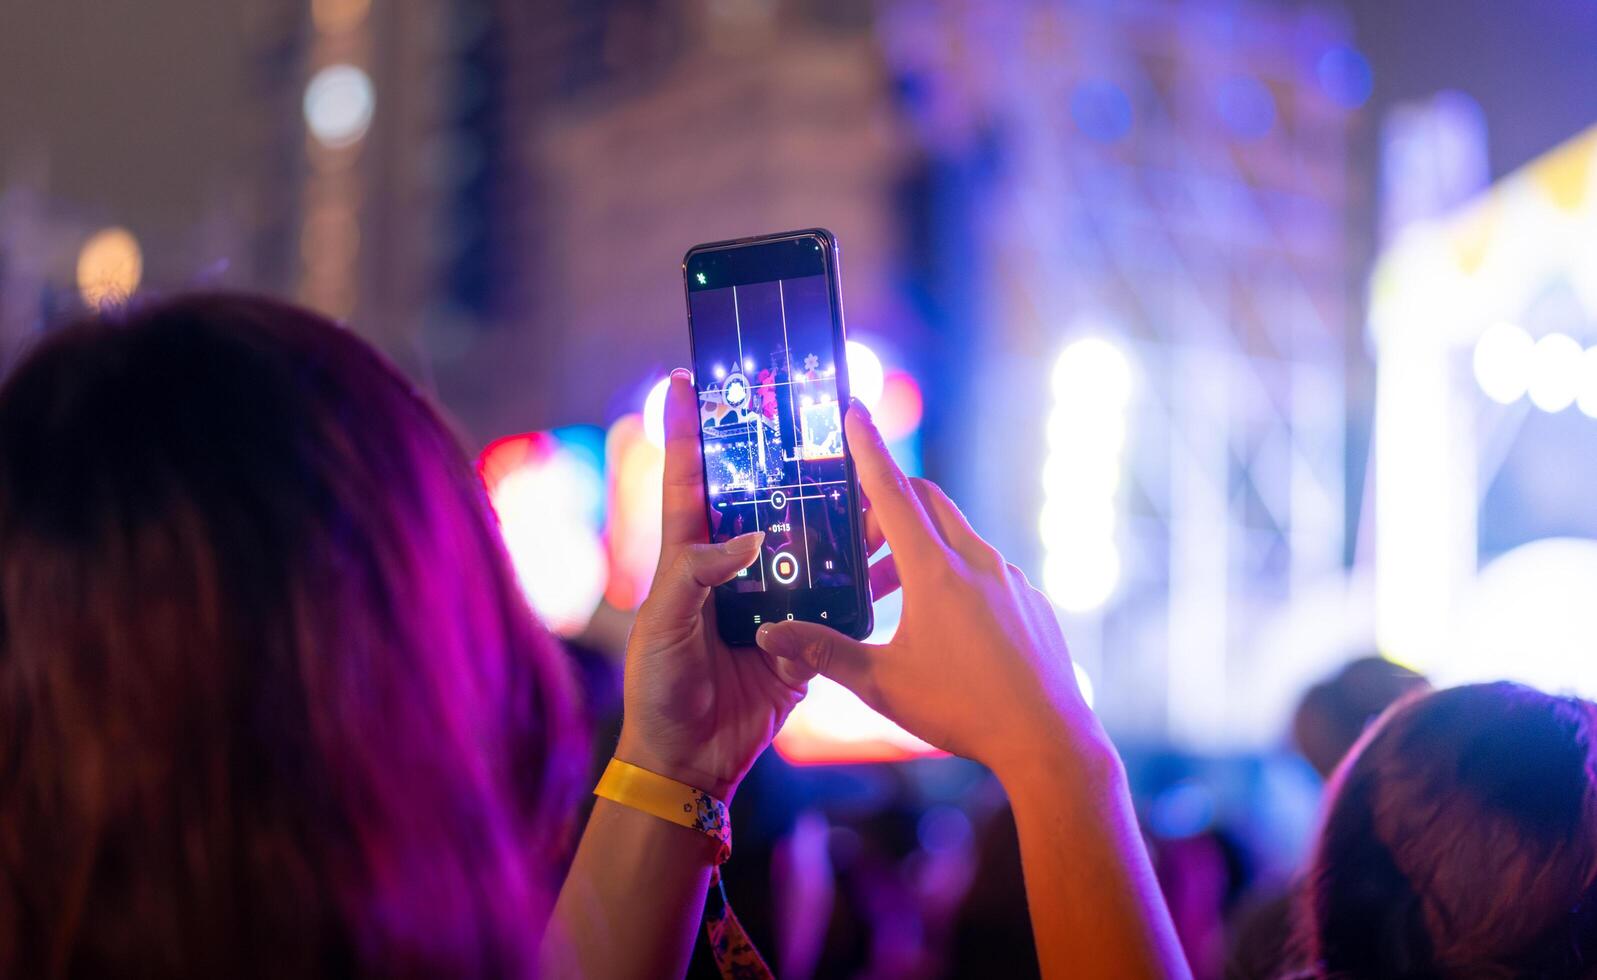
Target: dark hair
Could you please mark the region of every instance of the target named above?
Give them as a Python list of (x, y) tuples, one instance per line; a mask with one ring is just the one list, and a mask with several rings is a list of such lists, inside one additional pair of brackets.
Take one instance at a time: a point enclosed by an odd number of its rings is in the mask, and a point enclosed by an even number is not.
[(0, 975), (509, 975), (529, 972), (552, 895), (570, 791), (583, 761), (560, 650), (525, 608), (475, 471), (436, 412), (367, 343), (313, 313), (267, 299), (197, 294), (74, 325), (43, 342), (0, 390)]
[(1510, 682), (1447, 689), (1401, 702), (1375, 724), (1337, 773), (1306, 894), (1311, 957), (1323, 975), (1361, 977), (1578, 977), (1597, 972), (1597, 756), (1597, 707), (1576, 698), (1554, 697)]

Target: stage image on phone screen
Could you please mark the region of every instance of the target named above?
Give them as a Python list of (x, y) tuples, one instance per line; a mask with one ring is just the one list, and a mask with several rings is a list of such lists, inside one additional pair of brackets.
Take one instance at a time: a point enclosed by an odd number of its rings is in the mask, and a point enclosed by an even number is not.
[(848, 483), (837, 377), (839, 351), (835, 349), (827, 278), (822, 274), (694, 291), (690, 293), (711, 540), (719, 542), (756, 529), (767, 532), (762, 557), (728, 586), (739, 592), (855, 588), (850, 516), (855, 505)]

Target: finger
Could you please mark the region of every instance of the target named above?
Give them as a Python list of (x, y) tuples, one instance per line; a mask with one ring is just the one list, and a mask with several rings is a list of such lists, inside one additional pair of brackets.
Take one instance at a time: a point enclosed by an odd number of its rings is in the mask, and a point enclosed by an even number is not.
[(764, 651), (779, 659), (794, 661), (843, 685), (869, 703), (873, 703), (875, 692), (871, 679), (871, 648), (826, 626), (798, 621), (762, 625), (756, 634), (756, 643)]
[(816, 675), (816, 671), (803, 661), (782, 658), (760, 650), (757, 654), (764, 657), (768, 666), (779, 680), (789, 687), (801, 692), (807, 692), (807, 685)]
[(919, 477), (911, 477), (910, 482), (925, 509), (943, 540), (956, 550), (960, 550), (973, 541), (981, 541), (957, 506), (935, 482)]
[(1006, 563), (996, 549), (979, 535), (965, 516), (939, 485), (920, 477), (909, 477), (921, 504), (942, 537), (957, 554), (975, 567), (995, 570)]
[(687, 369), (677, 368), (671, 373), (664, 410), (665, 455), (662, 491), (662, 561), (671, 553), (675, 546), (704, 542), (708, 538), (700, 441), (698, 393)]
[(748, 567), (760, 553), (765, 532), (755, 531), (719, 544), (692, 544), (679, 547), (670, 561), (659, 569), (640, 616), (656, 622), (685, 621), (700, 615), (711, 588), (730, 580), (742, 569)]
[(886, 538), (893, 550), (910, 564), (941, 551), (938, 535), (908, 479), (892, 459), (879, 432), (864, 405), (856, 399), (851, 401), (845, 420), (849, 448), (861, 482)]
[(866, 544), (866, 558), (873, 556), (879, 552), (886, 543), (885, 535), (882, 530), (879, 519), (873, 509), (868, 507), (864, 512), (864, 529)]
[(889, 554), (870, 566), (868, 575), (873, 600), (880, 600), (898, 590), (901, 586), (894, 556)]

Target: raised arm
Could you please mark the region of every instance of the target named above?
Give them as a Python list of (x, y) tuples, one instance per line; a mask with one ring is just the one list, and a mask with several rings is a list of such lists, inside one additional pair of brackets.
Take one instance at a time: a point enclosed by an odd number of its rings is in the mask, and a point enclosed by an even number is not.
[[(733, 577), (757, 557), (762, 536), (757, 532), (717, 545), (708, 544), (698, 433), (698, 400), (691, 377), (681, 368), (672, 375), (667, 398), (662, 550), (653, 584), (629, 639), (625, 666), (623, 727), (615, 757), (729, 802), (741, 780), (800, 699), (813, 672), (801, 663), (781, 660), (754, 649), (731, 650), (719, 640), (713, 620), (710, 588)], [(541, 957), (544, 975), (616, 978), (680, 976), (684, 973), (698, 932), (717, 847), (707, 835), (601, 798), (584, 832), (546, 934)]]
[(873, 587), (904, 589), (904, 613), (898, 632), (888, 645), (864, 645), (818, 625), (786, 622), (763, 626), (757, 640), (764, 650), (833, 678), (909, 731), (943, 749), (984, 763), (994, 771), (1010, 796), (1018, 828), (1029, 905), (1043, 975), (1058, 978), (1186, 977), (1189, 973), (1136, 825), (1123, 767), (1109, 740), (1077, 689), (1070, 656), (1050, 602), (975, 531), (936, 485), (903, 476), (867, 414), (856, 402), (846, 421), (850, 447), (871, 506), (867, 523), (880, 528), (893, 552), (871, 569)]

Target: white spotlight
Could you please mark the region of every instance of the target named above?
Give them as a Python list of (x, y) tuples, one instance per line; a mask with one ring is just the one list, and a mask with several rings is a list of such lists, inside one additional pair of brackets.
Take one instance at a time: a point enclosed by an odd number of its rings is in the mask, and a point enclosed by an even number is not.
[(308, 84), (303, 98), (303, 110), (307, 125), (315, 138), (328, 147), (338, 148), (354, 144), (365, 135), (373, 116), (375, 99), (374, 90), (370, 77), (360, 68), (347, 64), (337, 64), (320, 69)]
[(1077, 406), (1082, 405), (1117, 410), (1124, 407), (1129, 399), (1132, 383), (1130, 366), (1125, 354), (1111, 342), (1098, 337), (1088, 337), (1073, 342), (1063, 350), (1056, 361), (1052, 376), (1053, 393), (1057, 404)]
[(653, 445), (663, 447), (665, 439), (663, 418), (666, 399), (670, 378), (663, 378), (652, 387), (645, 400), (643, 408), (643, 421), (645, 438)]
[(1554, 332), (1543, 337), (1536, 344), (1531, 354), (1528, 391), (1531, 402), (1544, 411), (1556, 413), (1570, 406), (1576, 399), (1582, 371), (1583, 350), (1572, 337)]
[(851, 394), (873, 412), (880, 400), (885, 386), (884, 370), (880, 360), (870, 348), (857, 340), (847, 340), (846, 345), (846, 357)]
[(1503, 404), (1511, 404), (1526, 394), (1530, 379), (1532, 353), (1536, 345), (1528, 333), (1517, 325), (1500, 321), (1483, 331), (1476, 344), (1473, 356), (1474, 375), (1483, 392), (1494, 401)]
[(1589, 417), (1597, 419), (1597, 345), (1586, 350), (1581, 360), (1581, 379), (1578, 390), (1577, 403), (1580, 410)]

